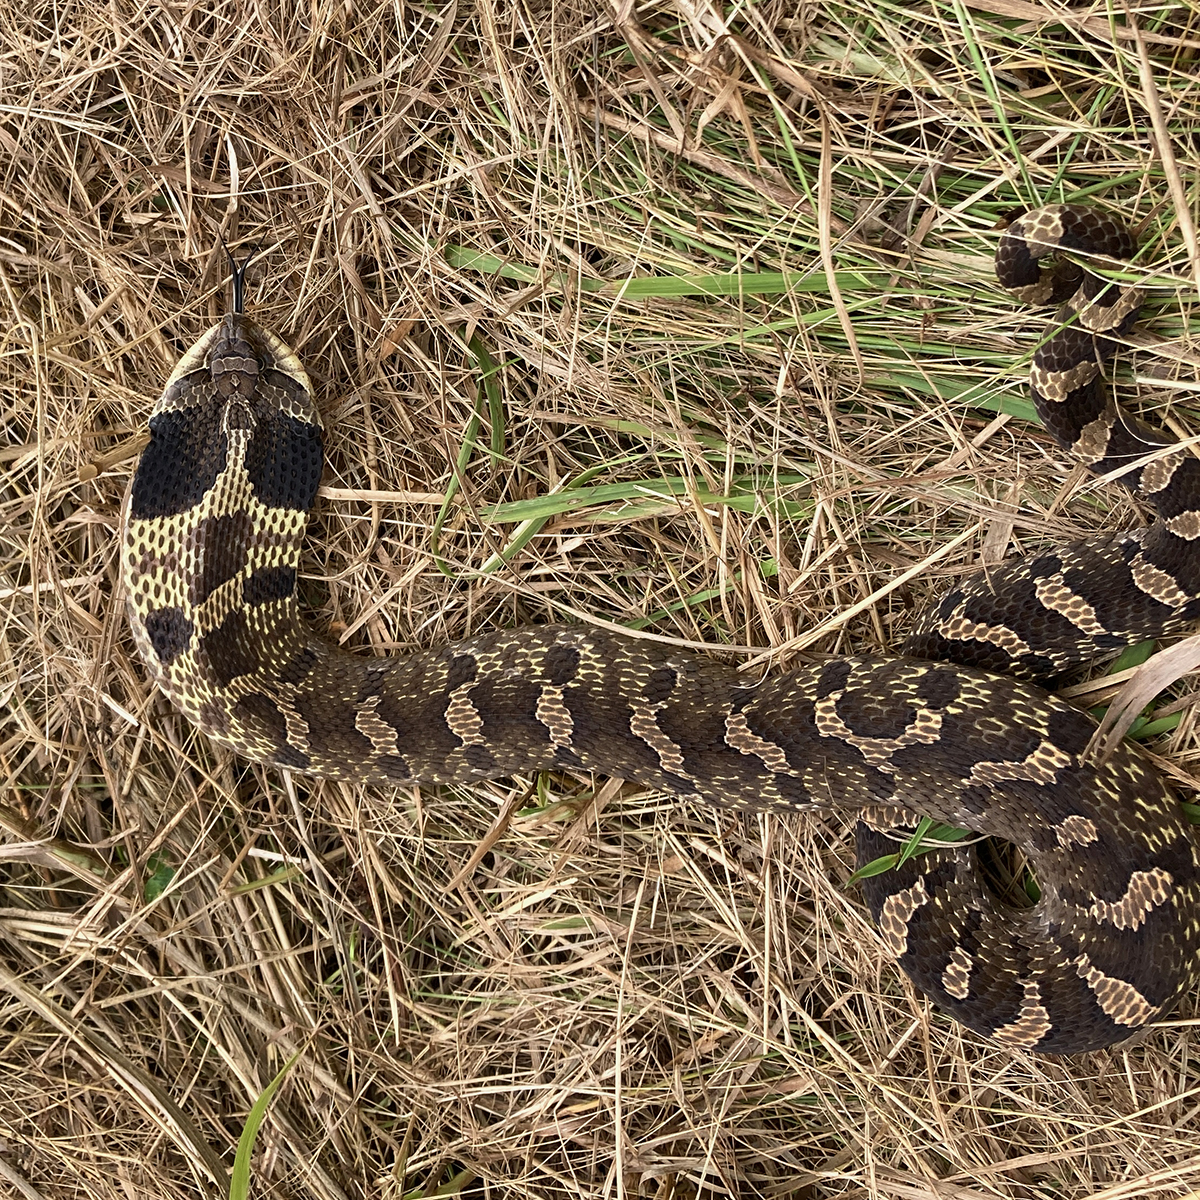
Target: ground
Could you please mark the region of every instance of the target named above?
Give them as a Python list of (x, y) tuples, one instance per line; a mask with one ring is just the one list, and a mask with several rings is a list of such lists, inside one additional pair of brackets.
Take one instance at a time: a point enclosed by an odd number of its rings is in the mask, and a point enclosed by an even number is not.
[[(899, 642), (920, 602), (978, 563), (1146, 518), (1126, 495), (1073, 467), (1034, 422), (1021, 382), (1047, 318), (1009, 302), (991, 276), (997, 226), (1013, 211), (1045, 201), (1088, 200), (1135, 224), (1145, 248), (1129, 272), (1151, 288), (1147, 313), (1115, 373), (1123, 398), (1186, 434), (1198, 375), (1187, 328), (1197, 285), (1194, 148), (1200, 132), (1200, 16), (1187, 5), (1056, 7), (1018, 0), (713, 5), (680, 0), (579, 9), (567, 3), (336, 4), (218, 0), (206, 6), (60, 2), (11, 8), (0, 30), (0, 713), (0, 1192), (31, 1199), (224, 1196), (244, 1132), (255, 1197), (689, 1197), (1104, 1198), (1196, 1195), (1196, 1005), (1188, 1004), (1138, 1046), (1063, 1062), (1000, 1050), (930, 1010), (889, 962), (853, 887), (850, 816), (785, 817), (684, 807), (631, 785), (555, 774), (460, 790), (380, 791), (291, 777), (218, 751), (156, 698), (126, 630), (117, 571), (117, 517), (153, 402), (175, 360), (227, 304), (224, 240), (257, 251), (247, 305), (302, 355), (330, 430), (328, 464), (303, 570), (306, 607), (333, 639), (379, 654), (530, 622), (602, 620), (723, 655), (756, 677), (812, 652), (883, 651)], [(1198, 753), (1191, 707), (1165, 698), (1149, 745), (1191, 800)]]

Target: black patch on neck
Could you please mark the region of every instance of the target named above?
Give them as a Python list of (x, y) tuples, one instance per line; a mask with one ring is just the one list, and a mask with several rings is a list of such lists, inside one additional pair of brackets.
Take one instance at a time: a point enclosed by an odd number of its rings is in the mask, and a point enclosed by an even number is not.
[(306, 512), (312, 507), (323, 469), (322, 431), (318, 426), (279, 412), (260, 412), (246, 449), (245, 466), (256, 498), (266, 506)]
[(200, 405), (177, 411), (161, 412), (149, 421), (151, 441), (142, 453), (132, 485), (130, 515), (137, 520), (157, 518), (184, 512), (199, 502), (226, 467), (228, 451), (227, 439), (220, 429), (219, 415), (211, 405)]

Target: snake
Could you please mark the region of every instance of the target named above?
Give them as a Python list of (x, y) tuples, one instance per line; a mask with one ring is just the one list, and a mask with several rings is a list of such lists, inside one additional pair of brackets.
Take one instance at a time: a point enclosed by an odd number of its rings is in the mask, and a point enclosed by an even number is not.
[[(149, 416), (149, 440), (130, 479), (121, 514), (121, 573), (133, 640), (157, 688), (210, 740), (246, 759), (309, 775), (367, 785), (445, 786), (541, 771), (588, 772), (636, 781), (679, 801), (783, 813), (838, 809), (856, 813), (859, 864), (890, 854), (898, 865), (861, 883), (884, 948), (936, 1007), (1004, 1049), (1064, 1055), (1122, 1043), (1169, 1012), (1198, 979), (1200, 854), (1177, 797), (1147, 755), (1126, 741), (1105, 758), (1091, 753), (1094, 719), (1046, 690), (1064, 671), (1137, 640), (1180, 631), (1200, 614), (1200, 463), (1170, 435), (1123, 412), (1104, 378), (1104, 366), (1140, 312), (1140, 291), (1088, 267), (1129, 263), (1138, 242), (1123, 221), (1089, 207), (1056, 203), (1016, 216), (998, 238), (996, 276), (1020, 303), (1060, 305), (1054, 331), (1036, 347), (1029, 382), (1039, 418), (1059, 445), (1098, 475), (1114, 475), (1157, 513), (1149, 525), (1014, 557), (964, 581), (921, 613), (898, 654), (825, 657), (751, 680), (733, 666), (693, 650), (588, 624), (514, 627), (385, 658), (340, 649), (311, 630), (296, 598), (304, 531), (323, 472), (323, 425), (307, 373), (288, 343), (244, 313), (244, 263), (233, 265), (233, 305), (181, 358)], [(985, 877), (981, 838), (1011, 843), (1028, 858), (1040, 892), (1033, 906), (1015, 907)], [(917, 854), (899, 853), (920, 817), (973, 831), (979, 838)]]

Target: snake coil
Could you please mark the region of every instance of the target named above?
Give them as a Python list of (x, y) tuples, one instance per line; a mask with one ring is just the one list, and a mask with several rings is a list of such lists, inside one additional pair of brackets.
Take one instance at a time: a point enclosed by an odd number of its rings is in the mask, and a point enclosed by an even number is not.
[(1088, 760), (1092, 721), (1031, 682), (1133, 640), (1176, 630), (1200, 615), (1200, 461), (1116, 408), (1099, 368), (1138, 313), (1137, 291), (1107, 283), (1070, 261), (1042, 262), (1057, 249), (1127, 260), (1137, 245), (1123, 225), (1085, 208), (1058, 204), (1024, 215), (1002, 234), (996, 261), (1001, 282), (1027, 303), (1063, 302), (1067, 324), (1036, 351), (1031, 382), (1040, 417), (1061, 445), (1099, 474), (1124, 467), (1123, 481), (1159, 511), (1154, 525), (1017, 558), (955, 590), (926, 612), (899, 657), (848, 657), (798, 667), (750, 687), (735, 670), (705, 658), (593, 628), (549, 626), (508, 630), (395, 658), (357, 657), (311, 635), (298, 611), (295, 586), (303, 533), (322, 472), (322, 425), (306, 372), (288, 345), (243, 314), (240, 302), (179, 361), (150, 417), (150, 438), (127, 493), (122, 520), (122, 569), (133, 636), (151, 675), (172, 703), (212, 739), (247, 758), (310, 774), (374, 784), (450, 784), (556, 768), (625, 776), (687, 800), (782, 811), (836, 807), (860, 810), (859, 859), (892, 851), (917, 812), (1014, 843), (1031, 858), (1043, 894), (1033, 909), (1013, 910), (991, 894), (972, 848), (933, 852), (863, 884), (883, 940), (919, 989), (965, 1024), (1006, 1046), (1063, 1054), (1118, 1042), (1167, 1011), (1198, 975), (1200, 857), (1173, 793), (1138, 750), (1125, 744), (1103, 764)]

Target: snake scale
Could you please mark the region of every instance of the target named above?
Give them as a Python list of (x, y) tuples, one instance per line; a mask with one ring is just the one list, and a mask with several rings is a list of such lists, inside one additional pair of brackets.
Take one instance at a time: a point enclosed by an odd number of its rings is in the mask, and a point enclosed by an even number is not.
[(1118, 410), (1100, 368), (1139, 311), (1137, 290), (1104, 282), (1059, 250), (1128, 260), (1137, 244), (1124, 225), (1086, 208), (1057, 204), (1023, 215), (1002, 233), (996, 259), (1000, 282), (1027, 303), (1063, 303), (1062, 327), (1035, 352), (1031, 386), (1040, 416), (1057, 441), (1098, 474), (1124, 467), (1123, 482), (1158, 510), (1153, 525), (1010, 560), (956, 589), (921, 616), (900, 657), (836, 657), (748, 683), (734, 668), (657, 643), (583, 626), (521, 627), (388, 659), (352, 655), (312, 635), (297, 610), (296, 585), (303, 533), (323, 469), (321, 422), (306, 372), (288, 345), (242, 313), (242, 268), (235, 269), (233, 309), (182, 357), (151, 414), (150, 436), (126, 495), (122, 519), (122, 572), (133, 635), (151, 675), (173, 704), (212, 739), (247, 758), (310, 774), (373, 784), (450, 784), (557, 768), (628, 777), (684, 800), (785, 811), (835, 807), (859, 809), (859, 860), (892, 852), (917, 813), (1013, 842), (1030, 857), (1042, 894), (1033, 908), (1013, 909), (983, 882), (976, 849), (962, 847), (914, 857), (863, 885), (883, 940), (919, 989), (954, 1017), (1004, 1046), (1063, 1055), (1117, 1043), (1166, 1012), (1198, 978), (1200, 856), (1174, 795), (1139, 751), (1125, 743), (1103, 763), (1086, 754), (1094, 722), (1032, 682), (1128, 642), (1176, 630), (1200, 615), (1200, 462), (1163, 434)]

